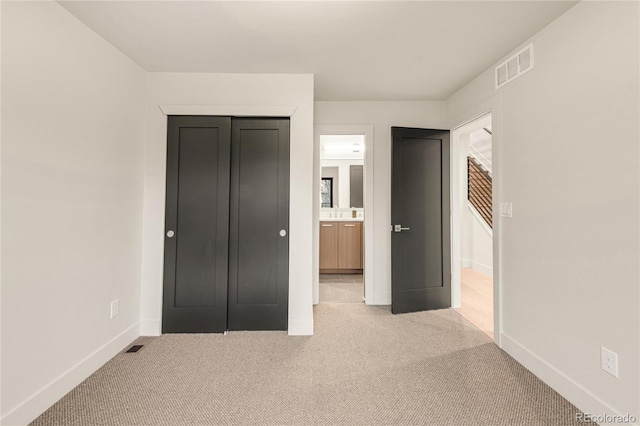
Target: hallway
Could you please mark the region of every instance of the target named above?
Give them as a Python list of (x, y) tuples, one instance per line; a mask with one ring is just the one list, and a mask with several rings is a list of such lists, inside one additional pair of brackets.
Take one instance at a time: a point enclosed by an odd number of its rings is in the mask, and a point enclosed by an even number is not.
[(493, 325), (493, 282), (492, 278), (479, 272), (469, 268), (463, 268), (461, 271), (461, 306), (455, 310), (493, 340), (494, 336)]

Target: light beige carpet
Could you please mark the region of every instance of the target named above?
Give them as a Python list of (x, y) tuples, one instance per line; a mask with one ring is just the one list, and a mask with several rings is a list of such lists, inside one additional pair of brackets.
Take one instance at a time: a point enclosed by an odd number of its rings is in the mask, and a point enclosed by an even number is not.
[(31, 424), (36, 425), (412, 425), (558, 425), (579, 424), (573, 420), (577, 409), (498, 348), (452, 309), (392, 316), (387, 308), (355, 304), (321, 304), (315, 308), (315, 335), (311, 337), (289, 337), (283, 332), (232, 332), (227, 335), (165, 335), (153, 339), (137, 354), (120, 353)]

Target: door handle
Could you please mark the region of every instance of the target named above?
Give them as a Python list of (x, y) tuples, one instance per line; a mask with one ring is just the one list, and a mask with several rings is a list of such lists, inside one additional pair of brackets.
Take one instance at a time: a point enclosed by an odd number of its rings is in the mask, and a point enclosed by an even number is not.
[(409, 230), (411, 229), (407, 227), (405, 228), (404, 228), (399, 224), (395, 225), (394, 226), (394, 232), (410, 231)]

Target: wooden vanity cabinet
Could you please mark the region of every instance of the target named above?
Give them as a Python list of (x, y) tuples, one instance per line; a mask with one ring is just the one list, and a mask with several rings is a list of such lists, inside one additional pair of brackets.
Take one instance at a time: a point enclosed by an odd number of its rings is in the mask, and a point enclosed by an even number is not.
[(363, 268), (363, 226), (362, 222), (321, 222), (320, 227), (320, 270), (324, 273), (360, 273)]
[(321, 269), (338, 269), (338, 222), (321, 222), (320, 227), (320, 234), (319, 267)]
[(360, 222), (338, 222), (338, 269), (362, 269), (361, 258), (362, 245), (361, 240), (361, 231), (362, 227)]

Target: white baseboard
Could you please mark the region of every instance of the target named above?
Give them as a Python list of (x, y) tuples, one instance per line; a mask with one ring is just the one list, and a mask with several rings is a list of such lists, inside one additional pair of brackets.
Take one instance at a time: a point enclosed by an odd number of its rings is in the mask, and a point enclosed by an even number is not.
[(371, 305), (390, 305), (391, 303), (391, 292), (383, 291), (378, 291), (374, 293), (374, 303)]
[(581, 385), (570, 378), (503, 332), (501, 335), (501, 344), (502, 348), (517, 361), (548, 385), (560, 394), (584, 413), (590, 413), (594, 415), (620, 415), (621, 413), (603, 401)]
[(161, 320), (154, 320), (144, 319), (140, 321), (140, 336), (161, 336)]
[(469, 259), (461, 259), (461, 268), (471, 268), (472, 266), (472, 261)]
[(493, 270), (492, 266), (485, 265), (481, 263), (475, 261), (471, 261), (471, 265), (470, 267), (475, 270), (491, 277), (493, 277)]
[[(290, 320), (288, 326), (288, 335), (313, 335), (313, 320)], [(161, 336), (161, 320), (141, 320), (140, 325), (140, 336)]]
[(288, 336), (300, 336), (313, 335), (314, 329), (314, 325), (313, 320), (298, 320), (290, 319), (288, 325)]
[(66, 394), (87, 378), (129, 344), (139, 337), (139, 322), (131, 326), (49, 383), (3, 416), (0, 423), (5, 426), (27, 425), (45, 411)]

